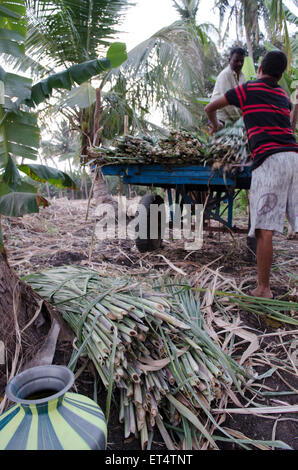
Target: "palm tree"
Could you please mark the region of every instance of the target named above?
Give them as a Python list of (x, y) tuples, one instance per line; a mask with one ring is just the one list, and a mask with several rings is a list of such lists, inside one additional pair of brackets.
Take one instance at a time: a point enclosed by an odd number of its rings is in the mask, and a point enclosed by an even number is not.
[[(276, 40), (281, 42), (288, 57), (289, 67), (295, 54), (297, 58), (297, 29), (295, 37), (290, 37), (288, 25), (291, 24), (298, 26), (298, 18), (285, 4), (282, 0), (267, 0), (264, 15), (265, 24), (270, 42), (274, 44)], [(297, 6), (297, 2), (293, 1), (292, 3)]]
[(251, 1), (249, 0), (216, 0), (215, 5), (219, 10), (220, 16), (220, 30), (222, 30), (225, 17), (228, 15), (226, 31), (222, 35), (222, 42), (224, 42), (229, 32), (231, 21), (235, 22), (237, 41), (240, 47), (245, 43), (246, 43), (249, 55), (253, 59), (253, 44), (258, 42), (260, 30), (259, 25), (260, 16), (264, 8), (264, 0)]
[[(23, 69), (28, 67), (40, 75), (48, 71), (49, 67), (52, 71), (57, 69), (97, 58), (100, 52), (108, 46), (116, 33), (118, 24), (126, 10), (130, 5), (129, 0), (47, 0), (43, 1), (37, 0), (26, 0), (28, 12), (28, 33), (26, 41), (27, 60), (15, 64)], [(100, 91), (96, 92), (97, 100), (96, 115), (94, 120), (94, 109), (91, 108), (92, 102), (89, 97), (89, 102), (85, 109), (78, 108), (74, 111), (67, 112), (66, 115), (72, 114), (72, 123), (82, 134), (82, 155), (86, 154), (86, 147), (96, 142), (96, 137), (98, 130), (97, 120), (100, 106)], [(103, 191), (107, 199), (112, 202), (109, 197), (107, 191)], [(99, 185), (103, 184), (100, 178)]]
[[(195, 125), (198, 115), (192, 116), (197, 104), (194, 97), (204, 95), (206, 86), (209, 81), (209, 71), (211, 65), (211, 74), (217, 71), (219, 66), (219, 58), (215, 46), (209, 38), (209, 31), (215, 27), (209, 24), (196, 25), (196, 17), (199, 7), (199, 0), (175, 0), (172, 5), (180, 12), (181, 20), (159, 31), (132, 51), (125, 66), (118, 71), (105, 76), (98, 87), (97, 100), (101, 102), (101, 112), (106, 109), (114, 121), (114, 128), (122, 128), (115, 121), (116, 116), (127, 114), (131, 117), (131, 122), (138, 126), (137, 113), (140, 117), (153, 102), (159, 102), (164, 111), (168, 113), (174, 124), (178, 123), (177, 114), (182, 118), (182, 124), (187, 126)], [(106, 26), (114, 20), (110, 16), (118, 9), (117, 21), (128, 5), (128, 0), (99, 0), (61, 1), (61, 0), (41, 2), (37, 0), (26, 0), (31, 10), (29, 21), (29, 33), (27, 43), (27, 49), (31, 60), (21, 66), (33, 66), (46, 56), (52, 67), (92, 58), (97, 55), (98, 48), (106, 44), (113, 31)], [(90, 118), (89, 104), (96, 102), (96, 93), (84, 87), (86, 112), (81, 112), (80, 120), (83, 128), (83, 155), (87, 146), (94, 141), (94, 124)], [(100, 26), (103, 6), (110, 15), (104, 15), (105, 27)], [(109, 84), (108, 92), (102, 90)], [(177, 93), (178, 89), (183, 90), (183, 94)], [(112, 112), (116, 104), (117, 113)], [(112, 87), (108, 82), (112, 80)], [(80, 93), (79, 89), (73, 93)], [(85, 129), (88, 121), (89, 127)]]
[[(111, 138), (115, 132), (123, 132), (124, 115), (129, 116), (129, 123), (139, 130), (146, 129), (147, 124), (145, 118), (151, 106), (157, 104), (167, 114), (169, 122), (175, 126), (182, 126), (194, 130), (198, 128), (201, 118), (196, 97), (205, 95), (206, 85), (209, 81), (209, 75), (217, 72), (219, 65), (219, 58), (215, 47), (208, 35), (212, 25), (196, 25), (196, 16), (199, 6), (199, 0), (179, 0), (172, 2), (181, 14), (181, 20), (161, 30), (138, 46), (131, 52), (125, 65), (115, 72), (105, 74), (95, 90), (90, 84), (85, 84), (70, 92), (68, 96), (63, 96), (64, 103), (68, 107), (59, 108), (75, 128), (79, 129), (82, 135), (82, 155), (86, 155), (88, 147), (99, 143), (101, 138)], [(42, 2), (37, 0), (26, 0), (30, 12), (29, 19), (29, 33), (26, 43), (29, 58), (27, 62), (22, 61), (22, 67), (32, 67), (37, 72), (42, 72), (41, 62), (52, 69), (64, 65), (96, 57), (100, 48), (106, 46), (115, 30), (115, 23), (129, 5), (128, 0), (90, 0), (68, 1), (56, 0)], [(100, 190), (99, 194), (105, 194), (105, 201), (112, 202), (107, 192)], [(98, 185), (103, 187), (103, 181), (99, 178)], [(76, 105), (79, 99), (80, 107)]]
[(198, 105), (197, 98), (206, 94), (206, 89), (210, 84), (210, 76), (218, 72), (220, 65), (220, 58), (214, 44), (209, 35), (212, 30), (217, 32), (215, 27), (210, 24), (196, 24), (196, 17), (199, 7), (199, 0), (175, 0), (172, 5), (179, 11), (181, 19), (163, 28), (141, 43), (128, 53), (128, 59), (119, 70), (114, 70), (108, 73), (104, 79), (112, 81), (121, 78), (132, 87), (127, 86), (126, 95), (128, 101), (139, 114), (158, 105), (167, 119), (167, 124), (176, 127), (183, 127), (195, 131), (200, 127), (201, 117), (201, 110)]
[[(18, 354), (22, 351), (22, 358), (26, 359), (26, 346), (38, 346), (41, 336), (41, 332), (36, 330), (32, 324), (25, 335), (21, 337), (20, 331), (34, 316), (37, 310), (39, 298), (28, 285), (21, 281), (10, 267), (7, 259), (1, 227), (1, 219), (2, 215), (10, 217), (21, 217), (25, 214), (38, 212), (39, 205), (43, 205), (48, 202), (38, 194), (35, 186), (21, 179), (20, 171), (39, 181), (48, 181), (60, 187), (73, 187), (73, 182), (69, 176), (63, 172), (41, 165), (23, 163), (24, 159), (36, 160), (39, 146), (39, 137), (40, 132), (37, 123), (36, 105), (51, 96), (54, 89), (61, 88), (71, 88), (74, 83), (81, 83), (93, 76), (101, 73), (125, 60), (126, 55), (122, 46), (118, 45), (108, 49), (107, 55), (104, 59), (85, 62), (49, 76), (32, 86), (32, 80), (13, 73), (6, 73), (4, 69), (0, 66), (0, 79), (3, 86), (0, 104), (0, 293), (0, 340), (4, 342), (8, 354), (7, 369), (12, 364), (11, 374), (13, 374), (19, 358)], [(0, 6), (0, 19), (2, 31), (0, 41), (0, 53), (9, 53), (20, 58), (24, 53), (24, 42), (26, 35), (26, 29), (24, 0), (12, 0)], [(51, 307), (44, 305), (45, 310), (51, 313)], [(35, 333), (28, 337), (27, 332), (33, 329)], [(16, 357), (12, 358), (13, 349), (15, 344)], [(18, 164), (18, 158), (22, 159), (21, 165)]]
[(277, 38), (281, 39), (290, 62), (292, 58), (292, 47), (289, 35), (287, 22), (291, 22), (297, 25), (297, 18), (286, 6), (282, 0), (258, 0), (254, 1), (248, 0), (215, 0), (215, 7), (219, 8), (220, 16), (220, 30), (222, 29), (224, 20), (227, 16), (227, 27), (222, 36), (222, 41), (224, 42), (228, 34), (231, 21), (235, 21), (238, 42), (241, 46), (246, 43), (249, 55), (253, 60), (253, 45), (258, 43), (260, 32), (260, 22), (262, 18), (265, 24), (267, 36), (273, 43)]

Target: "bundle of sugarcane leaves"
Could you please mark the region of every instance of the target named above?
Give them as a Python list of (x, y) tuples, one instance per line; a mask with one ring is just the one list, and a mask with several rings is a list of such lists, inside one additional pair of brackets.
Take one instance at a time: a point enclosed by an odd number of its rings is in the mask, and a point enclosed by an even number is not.
[(225, 172), (230, 172), (232, 168), (231, 166), (236, 164), (240, 166), (248, 163), (250, 159), (250, 153), (248, 145), (248, 141), (245, 130), (243, 119), (242, 117), (234, 123), (229, 124), (223, 129), (216, 133), (209, 143), (209, 151), (212, 156), (213, 164), (212, 163), (213, 168), (218, 170), (222, 168)]
[[(224, 353), (218, 344), (208, 336), (205, 330), (199, 302), (190, 289), (173, 286), (163, 289), (154, 289), (149, 285), (135, 281), (104, 276), (95, 271), (77, 266), (66, 266), (52, 269), (31, 275), (24, 278), (40, 296), (53, 304), (61, 313), (76, 335), (79, 347), (73, 356), (68, 366), (74, 370), (76, 362), (81, 355), (86, 353), (93, 363), (107, 391), (106, 419), (109, 419), (112, 391), (117, 386), (120, 394), (120, 422), (124, 424), (125, 438), (133, 435), (140, 439), (142, 450), (150, 449), (154, 433), (158, 429), (168, 450), (217, 449), (217, 440), (229, 439), (247, 449), (248, 444), (234, 437), (218, 424), (218, 419), (212, 415), (212, 405), (222, 398), (226, 390), (233, 387), (242, 395), (242, 386), (250, 377), (249, 373), (231, 357)], [(277, 440), (269, 445), (285, 446)]]
[(138, 163), (145, 164), (179, 165), (195, 164), (212, 166), (216, 170), (222, 169), (226, 172), (232, 172), (232, 165), (236, 165), (240, 166), (248, 163), (250, 152), (248, 147), (248, 143), (242, 117), (239, 120), (227, 126), (212, 137), (206, 136), (206, 133), (194, 134), (184, 130), (171, 130), (168, 137), (159, 139), (146, 135), (130, 136), (132, 135), (121, 136), (114, 139), (112, 146), (108, 147), (102, 146), (88, 148), (88, 160), (99, 165), (110, 164), (134, 164)]
[(118, 137), (113, 141), (113, 146), (109, 147), (102, 146), (100, 147), (93, 147), (88, 149), (88, 155), (92, 162), (96, 161), (99, 165), (117, 163), (132, 164), (136, 163), (149, 164), (187, 164), (196, 163), (202, 165), (206, 165), (212, 163), (208, 150), (205, 145), (204, 139), (183, 130), (172, 130), (167, 138), (155, 139), (152, 137), (144, 135), (134, 136), (129, 135)]

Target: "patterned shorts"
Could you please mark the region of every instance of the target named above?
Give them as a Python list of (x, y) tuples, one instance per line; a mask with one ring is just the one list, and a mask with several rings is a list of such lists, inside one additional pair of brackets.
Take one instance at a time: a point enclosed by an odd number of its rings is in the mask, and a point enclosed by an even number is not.
[(252, 173), (252, 179), (250, 191), (250, 209), (251, 225), (248, 237), (255, 237), (255, 229), (264, 229), (282, 233), (284, 228), (286, 216), (294, 232), (298, 232), (298, 153), (294, 152), (281, 152), (270, 156), (257, 168)]

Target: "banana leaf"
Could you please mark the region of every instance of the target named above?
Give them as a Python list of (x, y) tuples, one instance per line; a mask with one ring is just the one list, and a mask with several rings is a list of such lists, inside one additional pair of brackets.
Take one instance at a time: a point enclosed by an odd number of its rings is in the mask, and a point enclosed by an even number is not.
[(4, 2), (0, 5), (0, 51), (3, 53), (9, 54), (17, 58), (21, 58), (24, 54), (24, 42), (27, 30), (25, 17), (26, 9), (24, 4), (24, 0), (14, 0), (14, 3)]
[(52, 184), (61, 188), (65, 188), (76, 189), (76, 186), (74, 182), (67, 174), (60, 170), (43, 165), (35, 164), (23, 164), (18, 167), (20, 171), (28, 175), (32, 179), (43, 183), (48, 182)]
[[(17, 98), (22, 101), (31, 97), (32, 80), (28, 78), (16, 74), (10, 73), (5, 73), (4, 86), (5, 84), (5, 95), (10, 98)], [(2, 50), (1, 47), (1, 41), (0, 44), (0, 50)]]
[(124, 43), (116, 42), (109, 47), (107, 54), (107, 59), (110, 61), (112, 68), (116, 68), (120, 66), (127, 58), (126, 46)]
[(37, 159), (37, 154), (39, 145), (40, 131), (37, 125), (37, 117), (35, 114), (22, 111), (19, 111), (18, 114), (10, 111), (4, 114), (4, 110), (0, 109), (0, 120), (3, 121), (0, 126), (0, 168), (5, 167), (9, 160), (10, 154), (24, 158), (24, 157), (35, 160)]
[(117, 67), (123, 63), (127, 58), (126, 45), (122, 43), (113, 43), (107, 51), (107, 57), (102, 59), (96, 59), (77, 64), (70, 67), (64, 71), (50, 76), (34, 85), (31, 91), (31, 97), (23, 102), (30, 107), (34, 107), (50, 97), (52, 95), (53, 89), (61, 89), (59, 88), (70, 90), (75, 83), (80, 85), (87, 81), (93, 77), (114, 67)]
[(13, 159), (9, 156), (8, 163), (7, 163), (3, 177), (3, 182), (7, 184), (9, 188), (13, 190), (17, 190), (18, 186), (20, 186), (21, 182), (21, 177), (19, 172)]
[(0, 180), (0, 214), (10, 217), (20, 217), (26, 214), (38, 212), (38, 205), (36, 197), (37, 189), (33, 186), (25, 182), (21, 182), (17, 187), (17, 191), (13, 190), (6, 182)]
[(78, 87), (72, 88), (72, 90), (63, 97), (63, 105), (73, 108), (79, 107), (80, 109), (89, 108), (96, 100), (96, 93), (95, 88), (92, 87), (90, 83), (87, 82)]

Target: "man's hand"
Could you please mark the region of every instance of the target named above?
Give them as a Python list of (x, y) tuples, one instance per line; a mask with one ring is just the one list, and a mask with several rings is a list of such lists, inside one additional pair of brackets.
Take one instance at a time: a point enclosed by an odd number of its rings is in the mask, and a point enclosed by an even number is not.
[(215, 126), (209, 119), (208, 123), (209, 133), (211, 135), (213, 135), (220, 130), (224, 128), (224, 123), (223, 123), (220, 121), (216, 120)]
[(210, 131), (211, 135), (223, 128), (224, 126), (223, 124), (219, 122), (216, 116), (216, 111), (228, 105), (230, 105), (229, 104), (225, 96), (223, 94), (223, 96), (210, 103), (205, 107), (205, 111), (207, 115), (208, 119), (208, 124), (210, 128)]

